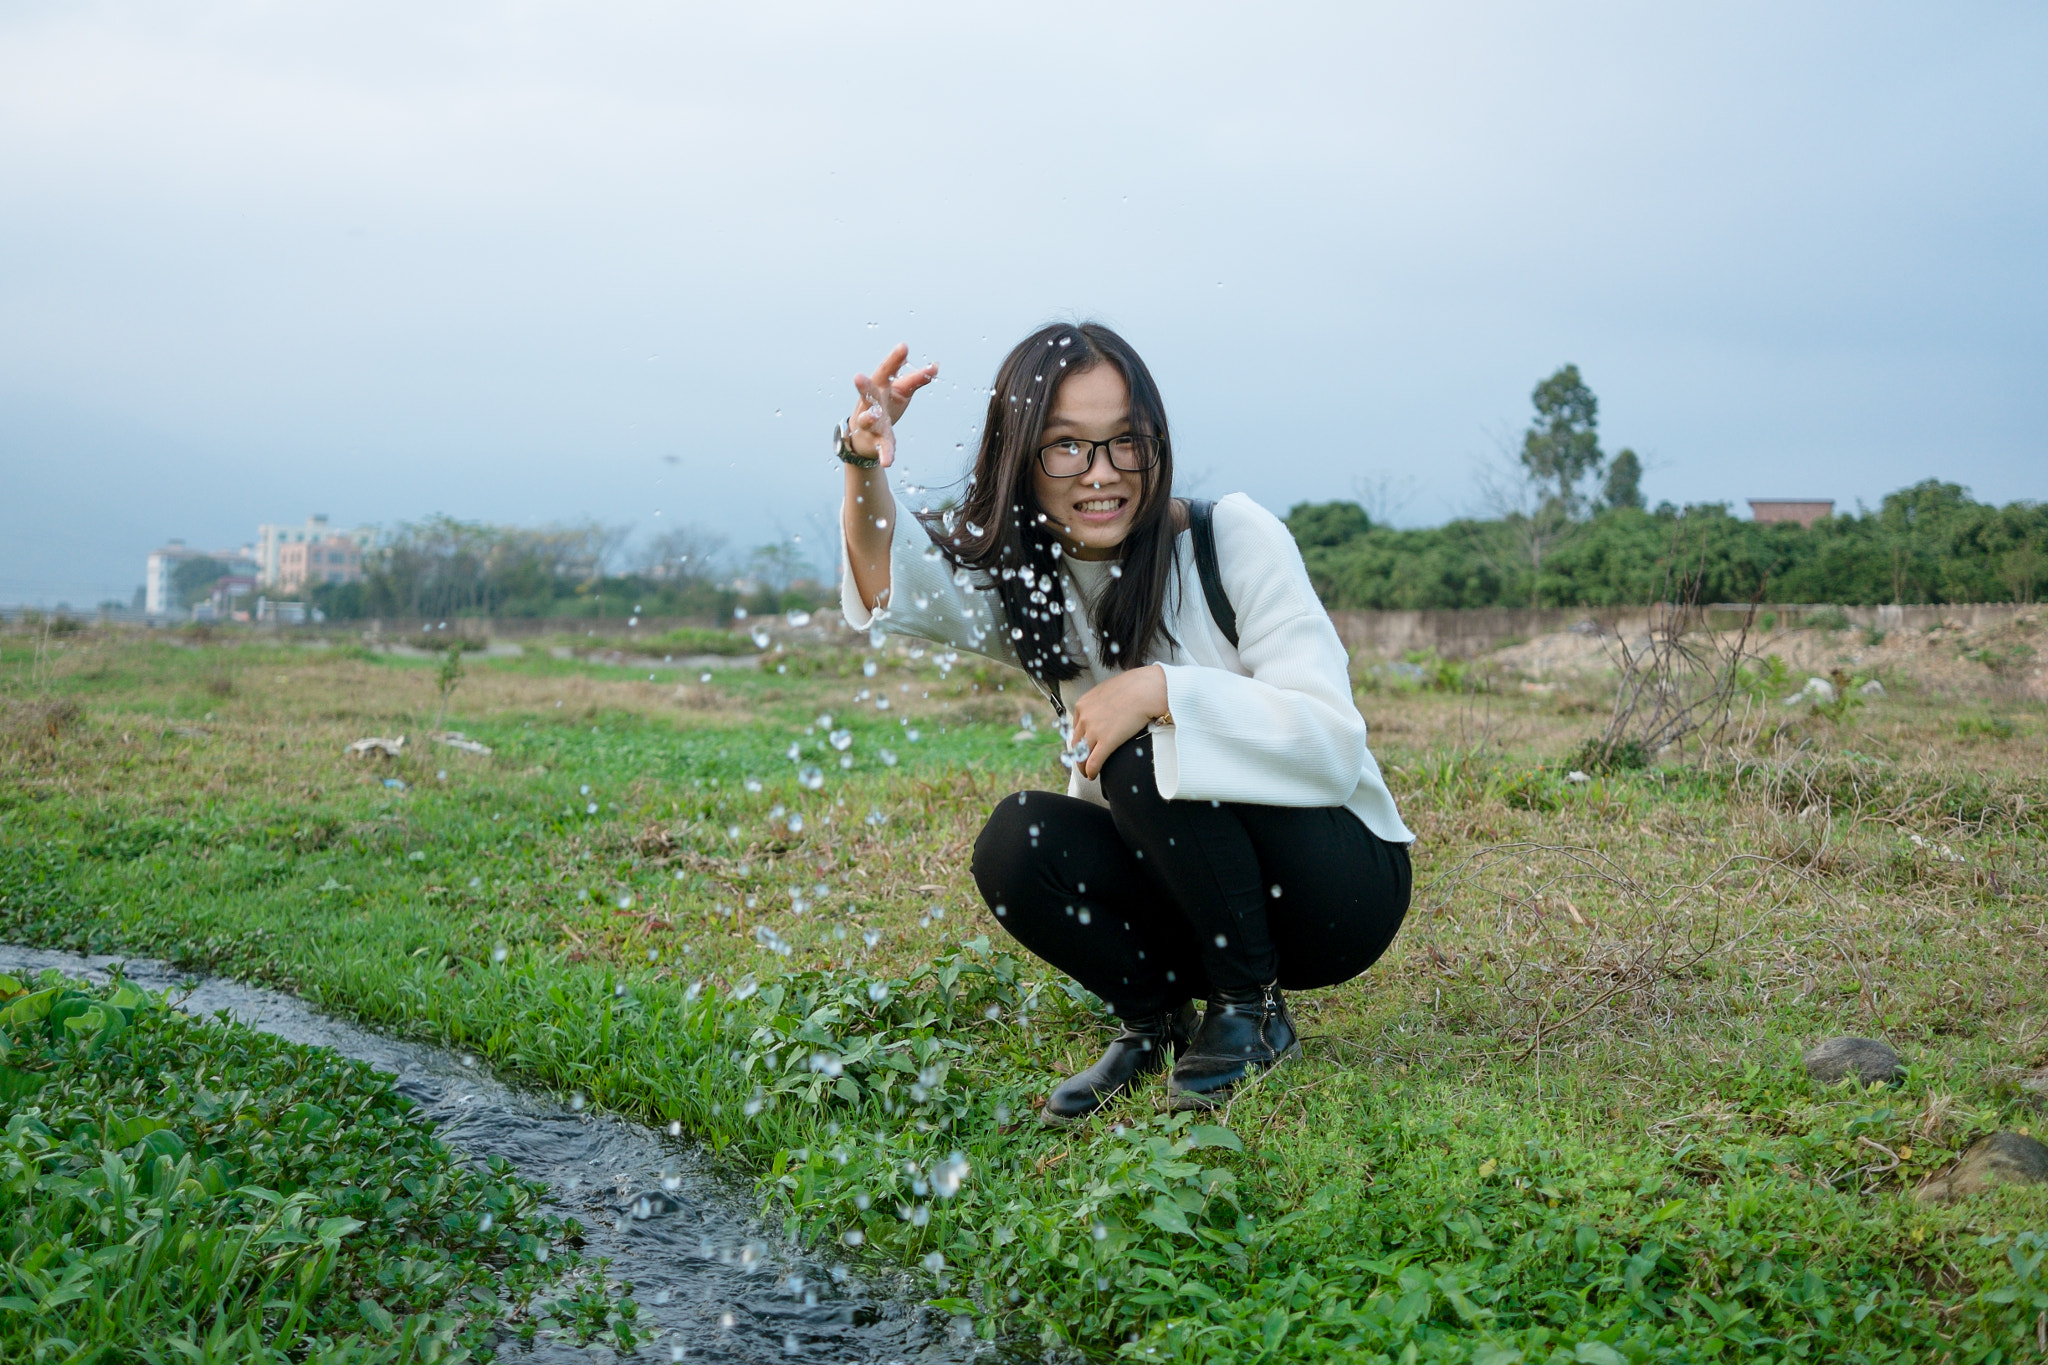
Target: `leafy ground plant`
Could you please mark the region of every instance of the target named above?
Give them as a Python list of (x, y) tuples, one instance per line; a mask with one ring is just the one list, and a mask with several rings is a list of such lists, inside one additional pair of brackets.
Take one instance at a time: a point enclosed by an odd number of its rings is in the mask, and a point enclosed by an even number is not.
[[(1052, 726), (998, 674), (911, 649), (787, 650), (788, 672), (666, 673), (549, 659), (479, 661), (451, 718), (491, 754), (409, 746), (398, 759), (345, 759), (350, 739), (417, 730), (438, 704), (430, 663), (240, 645), (229, 699), (208, 694), (205, 651), (82, 633), (68, 638), (34, 683), (80, 708), (68, 729), (0, 755), (0, 933), (26, 942), (160, 955), (284, 985), (328, 1008), (477, 1052), (506, 1074), (697, 1135), (755, 1181), (766, 1212), (817, 1252), (911, 1268), (932, 1300), (982, 1333), (1137, 1359), (1601, 1362), (1812, 1359), (2016, 1362), (2038, 1355), (2048, 1191), (2013, 1188), (1953, 1209), (1915, 1202), (1914, 1191), (1986, 1131), (2039, 1128), (2048, 887), (2040, 726), (1994, 747), (1957, 736), (1949, 710), (1898, 687), (1852, 731), (1802, 720), (1795, 745), (1574, 777), (1560, 767), (1592, 723), (1520, 694), (1413, 691), (1364, 698), (1376, 749), (1420, 839), (1412, 918), (1389, 956), (1356, 984), (1298, 998), (1305, 1053), (1198, 1126), (1143, 1092), (1081, 1130), (1043, 1131), (1030, 1119), (1047, 1086), (1102, 1046), (1096, 1005), (1023, 959), (972, 895), (965, 854), (993, 802), (1058, 782)], [(1815, 1084), (1798, 1065), (1802, 1048), (1836, 1033), (1887, 1038), (1912, 1062), (1900, 1087), (1873, 1093)], [(0, 639), (0, 678), (28, 675), (28, 642)]]
[(548, 1244), (575, 1231), (538, 1213), (539, 1190), (498, 1165), (482, 1170), (456, 1162), (381, 1077), (360, 1065), (218, 1021), (191, 1020), (127, 984), (101, 990), (50, 974), (28, 983), (0, 974), (0, 1114), (0, 1356), (10, 1360), (355, 1361), (472, 1359), (494, 1337), (493, 1320), (528, 1310), (573, 1258), (549, 1256)]

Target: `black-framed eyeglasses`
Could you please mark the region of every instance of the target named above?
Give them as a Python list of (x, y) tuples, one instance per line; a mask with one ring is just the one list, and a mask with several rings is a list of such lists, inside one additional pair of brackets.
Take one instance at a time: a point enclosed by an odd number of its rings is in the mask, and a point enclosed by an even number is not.
[(1045, 473), (1052, 478), (1071, 478), (1086, 474), (1093, 466), (1097, 450), (1107, 449), (1112, 467), (1127, 472), (1144, 472), (1157, 464), (1163, 443), (1159, 437), (1128, 433), (1103, 441), (1069, 438), (1047, 444), (1038, 449), (1038, 459)]

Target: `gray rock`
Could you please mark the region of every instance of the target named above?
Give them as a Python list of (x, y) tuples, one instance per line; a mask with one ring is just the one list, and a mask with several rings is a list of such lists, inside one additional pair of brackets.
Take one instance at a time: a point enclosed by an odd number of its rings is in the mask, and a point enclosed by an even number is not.
[(1971, 1145), (1953, 1166), (1916, 1191), (1915, 1199), (1923, 1203), (1949, 1203), (1985, 1192), (1998, 1184), (2048, 1184), (2048, 1144), (2017, 1132), (2003, 1131), (1986, 1136)]
[(1882, 682), (1876, 679), (1871, 679), (1863, 684), (1858, 690), (1861, 695), (1874, 698), (1886, 696), (1886, 690)]
[(1807, 1052), (1803, 1059), (1808, 1075), (1824, 1084), (1832, 1084), (1852, 1075), (1862, 1084), (1897, 1084), (1904, 1079), (1904, 1066), (1898, 1054), (1888, 1045), (1873, 1039), (1850, 1037), (1837, 1037), (1821, 1043)]

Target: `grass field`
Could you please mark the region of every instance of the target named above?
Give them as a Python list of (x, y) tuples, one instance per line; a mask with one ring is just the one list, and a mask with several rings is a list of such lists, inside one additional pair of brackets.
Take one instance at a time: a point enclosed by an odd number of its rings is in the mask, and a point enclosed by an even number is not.
[(0, 1144), (0, 1356), (16, 1361), (358, 1362), (471, 1359), (507, 1319), (563, 1324), (591, 1339), (613, 1324), (603, 1287), (583, 1274), (584, 1294), (536, 1298), (576, 1264), (551, 1248), (577, 1229), (537, 1213), (541, 1192), (496, 1161), (481, 1169), (463, 1162), (422, 1127), (386, 1078), (327, 1052), (177, 1013), (134, 987), (95, 988), (51, 974), (35, 981), (0, 975), (0, 1085), (9, 1121)]
[[(0, 936), (41, 945), (153, 954), (267, 981), (378, 1025), (475, 1049), (507, 1074), (656, 1122), (679, 1121), (748, 1172), (791, 1235), (924, 1273), (934, 1299), (982, 1332), (1143, 1359), (1579, 1361), (2048, 1359), (2048, 1188), (2009, 1188), (1950, 1207), (1915, 1202), (1912, 1191), (1984, 1132), (2048, 1128), (2048, 725), (2004, 672), (1886, 675), (1887, 696), (1830, 717), (1764, 703), (1775, 737), (1577, 782), (1561, 762), (1601, 721), (1597, 678), (1535, 691), (1368, 690), (1360, 703), (1418, 844), (1416, 905), (1394, 951), (1362, 980), (1296, 1001), (1307, 1052), (1203, 1125), (1158, 1111), (1151, 1090), (1082, 1132), (1038, 1129), (1035, 1098), (1101, 1046), (1090, 1004), (1009, 947), (971, 890), (965, 852), (991, 804), (1012, 789), (1059, 785), (1051, 727), (1016, 675), (892, 649), (796, 649), (765, 670), (649, 674), (543, 657), (468, 661), (444, 719), (490, 755), (433, 744), (437, 667), (336, 648), (86, 634), (0, 637)], [(1888, 1039), (1910, 1063), (1903, 1086), (1863, 1093), (1806, 1079), (1801, 1049), (1838, 1033)], [(350, 740), (403, 733), (398, 759), (344, 757)], [(1433, 674), (1469, 686), (1484, 669)]]

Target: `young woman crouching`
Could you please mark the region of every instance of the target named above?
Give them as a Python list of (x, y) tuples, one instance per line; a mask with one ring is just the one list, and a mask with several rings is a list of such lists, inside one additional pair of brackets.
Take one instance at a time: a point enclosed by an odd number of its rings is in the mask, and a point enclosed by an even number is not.
[(1119, 335), (1096, 324), (1049, 326), (1024, 339), (1000, 366), (965, 498), (945, 516), (902, 517), (887, 480), (896, 423), (937, 366), (904, 372), (904, 346), (856, 383), (863, 405), (837, 439), (845, 469), (843, 606), (848, 625), (910, 635), (1022, 668), (1060, 713), (1072, 773), (1066, 794), (1022, 791), (1000, 801), (975, 843), (972, 874), (998, 921), (1024, 946), (1104, 999), (1123, 1026), (1100, 1060), (1054, 1088), (1042, 1116), (1057, 1123), (1089, 1115), (1176, 1055), (1167, 1084), (1174, 1107), (1209, 1107), (1255, 1069), (1278, 1064), (1299, 1046), (1281, 992), (1332, 986), (1362, 974), (1391, 944), (1410, 897), (1409, 833), (1382, 778), (1349, 686), (1348, 660), (1284, 524), (1240, 493), (1211, 505), (1172, 497), (1172, 446), (1163, 402), (1143, 361)]

